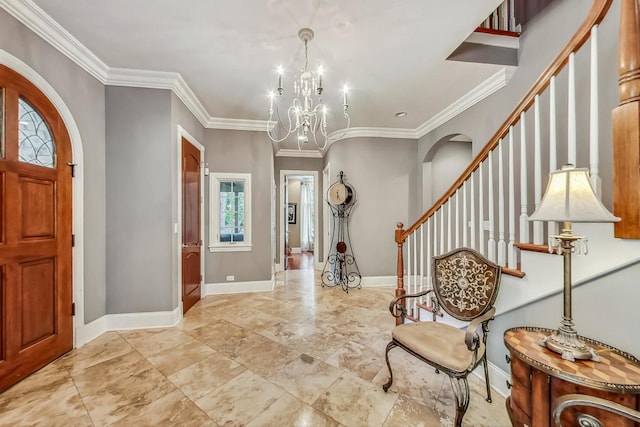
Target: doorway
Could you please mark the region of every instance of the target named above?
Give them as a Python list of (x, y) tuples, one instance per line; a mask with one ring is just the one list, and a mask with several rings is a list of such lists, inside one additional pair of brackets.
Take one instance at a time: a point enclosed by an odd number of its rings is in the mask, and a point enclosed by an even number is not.
[(281, 232), (280, 239), (282, 250), (280, 254), (281, 263), (283, 270), (314, 270), (316, 266), (318, 235), (318, 173), (314, 171), (281, 171), (280, 177), (281, 199), (283, 201), (280, 225)]

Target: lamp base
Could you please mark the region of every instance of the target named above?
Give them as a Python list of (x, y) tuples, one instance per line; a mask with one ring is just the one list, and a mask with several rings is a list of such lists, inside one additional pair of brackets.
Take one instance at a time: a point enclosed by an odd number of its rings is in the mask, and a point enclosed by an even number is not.
[(597, 362), (601, 361), (594, 350), (579, 339), (577, 333), (573, 327), (573, 322), (569, 319), (565, 318), (557, 331), (541, 340), (539, 344), (556, 353), (561, 354), (562, 358), (569, 361), (582, 360), (591, 360)]

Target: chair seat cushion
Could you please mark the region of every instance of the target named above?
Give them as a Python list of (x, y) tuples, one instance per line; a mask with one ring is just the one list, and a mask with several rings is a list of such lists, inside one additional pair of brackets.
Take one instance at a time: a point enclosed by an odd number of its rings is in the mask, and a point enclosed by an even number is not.
[[(394, 339), (403, 346), (425, 359), (452, 371), (461, 373), (472, 367), (473, 352), (469, 351), (464, 341), (465, 337), (465, 331), (441, 322), (426, 321), (424, 322), (408, 323), (396, 326), (393, 330), (392, 335)], [(481, 359), (485, 351), (484, 344), (480, 341), (477, 360)]]

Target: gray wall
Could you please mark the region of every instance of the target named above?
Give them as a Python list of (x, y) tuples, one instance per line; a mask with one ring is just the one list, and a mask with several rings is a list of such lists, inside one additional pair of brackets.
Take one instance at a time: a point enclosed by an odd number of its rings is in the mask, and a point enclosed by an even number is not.
[(17, 21), (2, 9), (0, 9), (0, 48), (21, 60), (32, 68), (46, 80), (62, 98), (72, 114), (78, 127), (82, 142), (83, 158), (79, 159), (74, 154), (74, 161), (82, 166), (84, 177), (84, 306), (85, 314), (84, 323), (88, 323), (106, 314), (105, 233), (106, 226), (105, 209), (105, 90), (102, 84)]
[(363, 276), (391, 276), (396, 274), (397, 247), (394, 238), (397, 221), (409, 226), (417, 219), (420, 208), (413, 195), (420, 193), (419, 189), (416, 157), (417, 141), (412, 140), (377, 138), (351, 138), (334, 143), (325, 157), (325, 161), (330, 165), (330, 184), (336, 181), (336, 175), (342, 170), (345, 174), (345, 181), (352, 185), (356, 191), (357, 201), (353, 208), (349, 223), (353, 253)]
[[(272, 275), (273, 257), (271, 243), (271, 219), (272, 195), (274, 177), (272, 145), (264, 132), (206, 129), (204, 138), (205, 152), (205, 160), (211, 172), (244, 173), (251, 173), (252, 244), (254, 248), (249, 252), (210, 252), (206, 248), (205, 271), (205, 283), (219, 283), (226, 282), (226, 276), (231, 275), (235, 276), (235, 281), (241, 282), (270, 280)], [(209, 209), (205, 208), (206, 240), (208, 244), (208, 218)], [(208, 207), (209, 203), (208, 189), (209, 185), (207, 181), (205, 199)]]
[[(423, 158), (432, 145), (447, 135), (461, 133), (472, 138), (474, 155), (480, 151), (542, 72), (569, 40), (585, 18), (593, 2), (580, 0), (565, 0), (554, 2), (528, 23), (520, 39), (519, 64), (507, 86), (449, 121), (423, 137), (419, 140), (419, 158)], [(611, 137), (611, 111), (617, 104), (617, 47), (619, 16), (619, 2), (613, 2), (611, 10), (599, 28), (599, 68), (601, 84), (599, 92), (600, 138), (601, 144), (599, 153), (603, 186), (603, 203), (611, 208), (611, 166), (612, 162)], [(558, 142), (563, 145), (566, 140), (566, 112), (566, 72), (557, 81), (558, 107)], [(578, 166), (588, 166), (588, 122), (580, 121), (578, 127)], [(576, 77), (579, 82), (589, 82), (589, 44), (576, 56)], [(589, 93), (578, 91), (576, 103), (579, 117), (588, 117)], [(543, 97), (542, 106), (543, 128), (546, 118), (547, 98)], [(533, 130), (533, 117), (528, 114), (528, 129)], [(559, 165), (566, 161), (565, 156), (558, 159)], [(528, 138), (532, 141), (533, 133)], [(548, 138), (545, 134), (543, 142)]]
[[(325, 198), (324, 194), (325, 190), (322, 187), (322, 173), (324, 166), (324, 160), (320, 158), (277, 157), (275, 157), (274, 162), (276, 189), (276, 237), (280, 236), (280, 230), (281, 216), (284, 210), (277, 208), (279, 206), (283, 206), (280, 200), (280, 170), (287, 170), (314, 171), (318, 172), (318, 182), (316, 182), (318, 198), (318, 211), (317, 214), (319, 226), (315, 233), (316, 243), (319, 253), (314, 254), (316, 262), (323, 260), (325, 256), (322, 252), (323, 248), (323, 209), (325, 209)], [(279, 263), (282, 250), (280, 246), (280, 242), (277, 242), (275, 258), (277, 263)]]
[[(572, 294), (573, 309), (572, 314), (578, 334), (600, 341), (630, 353), (638, 357), (640, 353), (640, 342), (637, 327), (640, 322), (640, 313), (637, 306), (640, 295), (637, 284), (637, 279), (640, 272), (640, 264), (635, 264), (574, 288)], [(488, 348), (488, 358), (506, 372), (511, 372), (504, 356), (508, 352), (502, 341), (502, 336), (505, 330), (517, 326), (533, 326), (557, 329), (562, 319), (563, 305), (562, 293), (559, 292), (553, 296), (528, 305), (520, 309), (500, 315), (490, 324), (491, 336)]]
[(107, 219), (107, 313), (117, 313), (163, 311), (174, 309), (177, 300), (172, 298), (172, 282), (175, 276), (172, 272), (172, 204), (173, 170), (176, 166), (172, 154), (174, 142), (171, 138), (171, 92), (166, 90), (118, 87), (106, 87), (106, 109)]

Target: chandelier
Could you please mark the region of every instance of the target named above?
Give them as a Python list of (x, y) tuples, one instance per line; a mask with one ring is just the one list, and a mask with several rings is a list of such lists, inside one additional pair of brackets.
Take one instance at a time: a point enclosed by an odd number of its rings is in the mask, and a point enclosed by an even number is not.
[(343, 138), (350, 126), (350, 119), (348, 112), (347, 87), (343, 91), (343, 111), (346, 122), (346, 127), (340, 136), (336, 138), (330, 138), (327, 132), (327, 120), (328, 110), (322, 99), (323, 88), (322, 67), (315, 73), (309, 69), (308, 58), (308, 42), (314, 38), (314, 32), (308, 28), (301, 28), (298, 33), (298, 37), (304, 42), (305, 56), (304, 66), (295, 80), (293, 87), (294, 97), (291, 105), (287, 108), (285, 117), (281, 116), (279, 105), (284, 92), (283, 83), (283, 69), (281, 65), (278, 69), (278, 83), (277, 94), (270, 92), (269, 120), (267, 122), (267, 133), (272, 141), (279, 143), (283, 141), (293, 134), (297, 135), (298, 149), (302, 149), (302, 145), (308, 143), (312, 140), (320, 150), (324, 150), (328, 143)]

